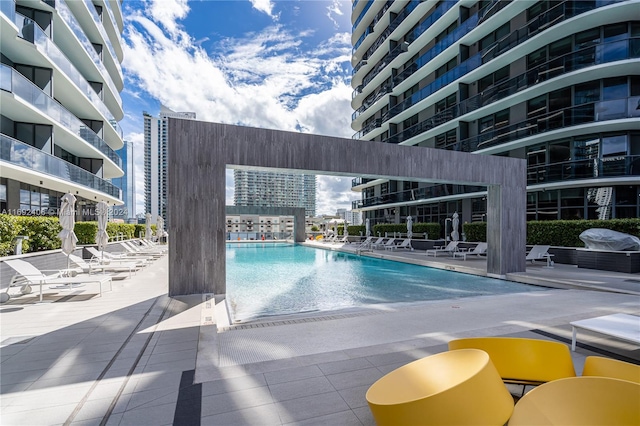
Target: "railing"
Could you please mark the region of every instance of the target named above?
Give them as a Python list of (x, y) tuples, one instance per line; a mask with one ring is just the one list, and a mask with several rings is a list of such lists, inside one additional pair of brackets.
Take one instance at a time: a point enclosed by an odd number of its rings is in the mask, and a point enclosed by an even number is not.
[(4, 14), (7, 18), (9, 21), (14, 22), (15, 18), (16, 11), (15, 8), (15, 0), (0, 0), (0, 13)]
[(117, 56), (115, 50), (112, 45), (109, 37), (104, 27), (101, 19), (97, 12), (96, 8), (92, 1), (88, 0), (84, 0), (85, 6), (88, 10), (93, 19), (96, 26), (101, 35), (114, 62), (117, 70), (122, 78), (123, 77), (121, 66)]
[(636, 109), (640, 101), (640, 96), (636, 96), (619, 99), (587, 103), (544, 114), (510, 125), (482, 133), (478, 135), (446, 146), (463, 151), (470, 152), (491, 147), (553, 130), (590, 123), (621, 119), (640, 117), (640, 109)]
[(640, 156), (634, 156), (621, 155), (599, 158), (585, 159), (532, 166), (527, 167), (527, 184), (530, 185), (568, 180), (590, 179), (602, 177), (640, 176)]
[[(567, 0), (530, 21), (526, 26), (512, 33), (463, 62), (403, 102), (391, 108), (382, 118), (384, 122), (429, 96), (436, 91), (458, 78), (463, 76), (472, 70), (489, 61), (545, 30), (565, 20), (577, 15), (609, 4), (621, 2), (628, 0), (599, 0), (593, 3), (584, 4)], [(362, 112), (355, 111), (352, 116), (352, 121), (356, 119)], [(366, 85), (363, 80), (362, 88)], [(457, 75), (455, 79), (450, 78)]]
[(511, 79), (488, 88), (482, 92), (455, 105), (403, 131), (389, 137), (384, 142), (397, 144), (434, 128), (449, 121), (530, 87), (569, 72), (595, 65), (627, 59), (640, 56), (640, 38), (631, 38), (629, 39), (595, 45), (553, 59)]
[[(121, 139), (123, 138), (123, 132), (119, 125), (104, 102), (87, 81), (72, 63), (41, 28), (32, 20), (16, 12), (14, 20), (19, 29), (19, 36), (25, 40), (31, 42), (49, 58), (76, 86), (92, 103), (103, 115), (117, 132)], [(5, 3), (1, 0), (0, 3)]]
[(46, 174), (105, 193), (121, 200), (120, 189), (109, 182), (81, 168), (52, 155), (46, 153), (36, 148), (0, 133), (0, 160), (22, 167), (42, 173)]
[(369, 9), (374, 3), (374, 0), (368, 0), (367, 3), (354, 23), (352, 27), (352, 31), (354, 31), (362, 20)]
[(111, 8), (111, 6), (109, 0), (104, 0), (104, 4), (106, 5), (106, 9), (108, 13), (115, 31), (116, 37), (121, 47), (123, 43), (117, 22), (114, 14)]
[(119, 93), (114, 84), (111, 77), (102, 61), (99, 57), (93, 46), (65, 2), (65, 0), (55, 0), (55, 7), (59, 15), (76, 36), (84, 48), (85, 51), (92, 60), (100, 72), (106, 84), (112, 92), (118, 104), (122, 106), (122, 100)]
[(31, 106), (57, 122), (62, 126), (91, 145), (120, 167), (122, 167), (122, 163), (121, 159), (112, 148), (107, 145), (93, 130), (89, 128), (80, 120), (56, 101), (45, 93), (38, 87), (18, 72), (3, 63), (0, 67), (0, 89), (14, 94), (14, 96), (21, 98)]
[(352, 179), (352, 183), (351, 186), (353, 187), (365, 184), (374, 180), (376, 179), (369, 178), (357, 177)]
[[(388, 0), (383, 7), (376, 15), (367, 29), (354, 45), (352, 49), (352, 54), (354, 54), (365, 39), (367, 35), (373, 33), (373, 29), (374, 27), (384, 15), (391, 5), (393, 4), (394, 0)], [(352, 72), (355, 74), (356, 71)]]
[(361, 208), (402, 202), (417, 201), (432, 198), (466, 194), (476, 192), (481, 192), (486, 191), (486, 187), (482, 186), (447, 184), (439, 184), (434, 186), (418, 188), (391, 193), (352, 202), (352, 208), (357, 209)]

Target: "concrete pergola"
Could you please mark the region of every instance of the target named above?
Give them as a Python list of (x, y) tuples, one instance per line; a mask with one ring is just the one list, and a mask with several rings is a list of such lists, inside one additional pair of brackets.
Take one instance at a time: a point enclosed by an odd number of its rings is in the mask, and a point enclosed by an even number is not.
[(503, 278), (508, 273), (525, 271), (526, 229), (526, 160), (420, 147), (398, 145), (308, 134), (237, 126), (191, 120), (170, 119), (169, 127), (168, 212), (171, 241), (169, 248), (169, 296), (211, 293), (222, 296), (226, 293), (225, 224), (225, 172), (227, 167), (299, 173), (346, 176), (487, 186), (487, 274)]

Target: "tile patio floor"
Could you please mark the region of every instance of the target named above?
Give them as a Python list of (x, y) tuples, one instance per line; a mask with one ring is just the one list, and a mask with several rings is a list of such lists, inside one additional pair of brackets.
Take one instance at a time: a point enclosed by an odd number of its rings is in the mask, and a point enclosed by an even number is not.
[[(167, 297), (167, 255), (127, 280), (115, 281), (113, 291), (82, 301), (98, 290), (90, 284), (83, 288), (47, 290), (67, 296), (65, 302), (39, 303), (20, 302), (0, 305), (0, 425), (374, 425), (364, 397), (369, 386), (383, 375), (412, 360), (446, 350), (446, 342), (457, 337), (485, 335), (512, 335), (570, 342), (570, 321), (619, 312), (640, 314), (640, 276), (584, 270), (561, 265), (551, 269), (536, 265), (528, 268), (522, 279), (550, 283), (570, 289), (549, 289), (533, 293), (438, 301), (327, 313), (313, 316), (288, 316), (236, 326), (221, 321), (221, 306), (201, 295), (176, 298)], [(640, 348), (600, 336), (583, 333), (573, 357), (579, 375), (586, 355), (596, 354), (640, 362)], [(415, 262), (424, 262), (420, 253), (393, 254)], [(466, 261), (465, 267), (482, 271), (481, 261)], [(452, 261), (436, 259), (441, 268)]]

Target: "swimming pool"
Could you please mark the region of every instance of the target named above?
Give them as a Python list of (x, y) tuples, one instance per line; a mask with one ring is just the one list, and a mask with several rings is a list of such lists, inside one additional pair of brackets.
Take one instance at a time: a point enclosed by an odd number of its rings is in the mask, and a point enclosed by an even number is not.
[(227, 300), (231, 316), (234, 322), (242, 321), (258, 317), (317, 311), (324, 311), (386, 303), (409, 302), (499, 294), (538, 291), (544, 288), (524, 284), (448, 271), (421, 266), (290, 244), (227, 244), (226, 250), (227, 268)]

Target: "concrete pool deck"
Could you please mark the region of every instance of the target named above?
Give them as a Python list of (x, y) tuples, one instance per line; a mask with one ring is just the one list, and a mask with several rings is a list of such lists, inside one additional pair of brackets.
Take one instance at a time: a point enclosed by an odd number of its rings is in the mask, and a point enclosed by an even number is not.
[[(456, 299), (272, 318), (241, 325), (223, 324), (222, 306), (203, 296), (167, 297), (168, 260), (166, 255), (131, 278), (114, 282), (114, 289), (97, 298), (93, 285), (71, 290), (48, 289), (47, 303), (36, 303), (28, 295), (14, 299), (11, 304), (0, 305), (1, 356), (0, 371), (0, 423), (4, 425), (110, 424), (149, 425), (284, 425), (374, 425), (364, 395), (369, 386), (386, 373), (412, 360), (446, 350), (446, 343), (455, 337), (488, 335), (509, 335), (558, 340), (570, 346), (572, 321), (614, 313), (640, 314), (640, 275), (620, 274), (556, 265), (550, 270), (541, 265), (528, 266), (521, 279), (576, 286), (570, 289), (548, 289), (538, 292)], [(580, 335), (577, 351), (572, 353), (578, 375), (587, 355), (597, 354), (640, 363), (640, 347), (586, 332)], [(454, 261), (440, 257), (428, 259), (441, 267), (461, 265), (481, 271), (481, 260)], [(424, 261), (424, 252), (383, 253), (411, 261)], [(57, 300), (54, 293), (66, 296)]]

